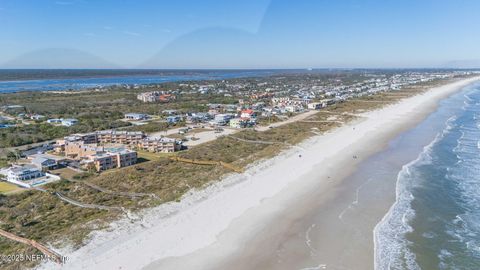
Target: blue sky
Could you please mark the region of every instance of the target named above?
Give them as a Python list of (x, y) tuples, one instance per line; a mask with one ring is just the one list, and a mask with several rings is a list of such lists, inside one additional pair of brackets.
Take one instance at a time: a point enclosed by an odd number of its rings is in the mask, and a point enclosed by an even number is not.
[(0, 0), (0, 66), (7, 68), (257, 68), (354, 67), (424, 67), (475, 66), (480, 64), (480, 15), (480, 1), (472, 0), (245, 0), (156, 0)]

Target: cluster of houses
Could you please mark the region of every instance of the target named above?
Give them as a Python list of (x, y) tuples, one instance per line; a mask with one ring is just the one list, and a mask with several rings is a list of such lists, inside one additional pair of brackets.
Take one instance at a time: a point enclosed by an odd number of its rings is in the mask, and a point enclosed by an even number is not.
[(137, 99), (145, 103), (158, 102), (168, 102), (175, 99), (175, 96), (171, 94), (168, 94), (162, 91), (150, 91), (152, 92), (147, 92), (141, 93), (137, 95)]
[(11, 123), (9, 118), (7, 118), (0, 116), (0, 129), (13, 127), (16, 125)]
[(79, 123), (80, 122), (76, 119), (72, 118), (65, 119), (61, 118), (52, 118), (54, 119), (49, 119), (45, 122), (52, 124), (56, 124), (68, 127), (73, 126)]
[[(26, 109), (23, 105), (7, 105), (0, 107), (0, 111), (4, 112), (8, 115), (12, 115), (9, 120), (19, 120), (28, 119), (36, 121), (45, 121), (50, 124), (59, 125), (69, 127), (77, 124), (80, 122), (76, 119), (72, 118), (53, 118), (47, 119), (47, 116), (41, 114), (35, 113), (25, 113)], [(16, 126), (15, 125), (11, 125), (6, 127)]]
[[(207, 84), (197, 83), (179, 84), (180, 90), (167, 92), (163, 91), (151, 91), (138, 94), (137, 99), (145, 103), (162, 102), (169, 102), (175, 99), (178, 93), (207, 94), (213, 93), (238, 98), (238, 104), (208, 104), (208, 112), (198, 112), (181, 114), (174, 110), (166, 110), (162, 112), (165, 116), (166, 122), (173, 124), (183, 121), (190, 123), (204, 123), (215, 127), (224, 126), (235, 128), (244, 128), (256, 125), (259, 117), (267, 117), (301, 112), (305, 110), (317, 110), (348, 99), (390, 90), (397, 90), (406, 86), (438, 79), (443, 79), (466, 74), (459, 72), (401, 72), (397, 74), (372, 73), (362, 75), (360, 79), (342, 81), (341, 77), (319, 78), (313, 77), (306, 79), (302, 76), (286, 76), (244, 81), (240, 80), (211, 82)], [(0, 170), (0, 174), (8, 181), (26, 187), (32, 187), (53, 181), (60, 178), (47, 172), (57, 167), (68, 166), (90, 170), (101, 171), (129, 166), (137, 163), (137, 151), (160, 152), (174, 152), (180, 150), (182, 146), (181, 142), (170, 138), (147, 137), (143, 132), (109, 130), (82, 134), (74, 134), (57, 141), (54, 148), (56, 155), (41, 153), (33, 153), (28, 156), (28, 164), (16, 165)], [(0, 108), (7, 115), (14, 115), (23, 119), (42, 120), (48, 118), (39, 114), (26, 114), (26, 107), (19, 105), (5, 105)], [(70, 127), (80, 123), (77, 119), (58, 118), (45, 120), (50, 124)], [(131, 122), (149, 120), (150, 115), (139, 113), (126, 113), (123, 118)], [(2, 123), (0, 128), (10, 127), (10, 123)], [(135, 85), (135, 89), (142, 88)], [(248, 98), (248, 102), (243, 101)]]
[(59, 180), (61, 178), (56, 175), (48, 173), (48, 170), (56, 168), (63, 165), (65, 161), (64, 158), (53, 155), (38, 153), (40, 154), (33, 154), (29, 156), (25, 163), (13, 165), (8, 168), (0, 169), (0, 178), (17, 185), (28, 188), (34, 187)]
[[(269, 101), (270, 106), (266, 106), (266, 102), (258, 102), (250, 104), (241, 99), (239, 100), (238, 104), (208, 104), (208, 112), (195, 112), (182, 114), (175, 110), (165, 110), (161, 112), (165, 115), (165, 121), (170, 124), (175, 124), (183, 121), (192, 124), (204, 123), (214, 127), (219, 126), (228, 126), (234, 128), (243, 128), (256, 126), (258, 117), (269, 117), (275, 115), (280, 115), (290, 113), (299, 113), (306, 109), (317, 110), (337, 102), (335, 99), (325, 99), (313, 103), (311, 99), (301, 98), (292, 98), (288, 97), (272, 97)], [(151, 119), (151, 116), (141, 113), (125, 113), (124, 119), (130, 121), (142, 121)], [(262, 95), (268, 97), (273, 95)]]
[(49, 170), (67, 166), (77, 169), (81, 169), (99, 172), (111, 169), (124, 167), (133, 165), (137, 163), (137, 150), (141, 150), (151, 152), (159, 152), (170, 153), (180, 150), (182, 146), (180, 142), (174, 139), (162, 137), (160, 138), (148, 137), (142, 132), (108, 130), (82, 134), (75, 134), (68, 136), (56, 141), (53, 149), (56, 154), (40, 153), (35, 153), (28, 155), (26, 160), (19, 164), (6, 168), (0, 170), (1, 178), (17, 185), (29, 188), (61, 179), (56, 175), (48, 173)]
[(206, 123), (212, 126), (229, 126), (233, 128), (241, 128), (248, 127), (256, 125), (257, 116), (257, 112), (252, 109), (243, 109), (241, 107), (234, 105), (210, 104), (209, 106), (210, 108), (208, 112), (200, 112), (187, 114), (186, 121), (192, 123)]
[(137, 161), (137, 150), (141, 150), (151, 152), (159, 152), (168, 153), (180, 150), (182, 146), (176, 139), (147, 137), (143, 132), (129, 131), (106, 130), (83, 134), (76, 134), (68, 136), (61, 140), (57, 140), (54, 150), (59, 154), (64, 154), (67, 158), (75, 160), (85, 169), (100, 171), (134, 165)]

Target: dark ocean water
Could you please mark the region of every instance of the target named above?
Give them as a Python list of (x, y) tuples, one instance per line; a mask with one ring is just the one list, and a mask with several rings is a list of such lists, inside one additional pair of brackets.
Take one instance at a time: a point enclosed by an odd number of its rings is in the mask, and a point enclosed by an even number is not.
[(95, 71), (89, 70), (48, 70), (44, 71), (40, 70), (2, 70), (0, 73), (0, 93), (4, 93), (24, 91), (44, 91), (94, 88), (118, 85), (152, 84), (170, 82), (204, 80), (213, 80), (237, 78), (269, 76), (275, 74), (295, 72), (294, 70), (201, 70), (195, 71), (181, 70), (175, 71), (135, 70), (110, 70), (112, 71), (104, 70)]
[(442, 129), (414, 160), (403, 166), (397, 177), (397, 200), (383, 220), (378, 224), (375, 231), (376, 269), (480, 269), (480, 83), (463, 89), (461, 93), (454, 95), (443, 102), (437, 112), (418, 127), (425, 130), (429, 129), (429, 121), (442, 121)]

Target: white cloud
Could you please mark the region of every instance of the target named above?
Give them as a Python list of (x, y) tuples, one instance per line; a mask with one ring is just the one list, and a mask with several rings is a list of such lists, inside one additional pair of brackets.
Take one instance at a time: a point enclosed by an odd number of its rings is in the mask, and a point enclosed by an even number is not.
[(56, 1), (55, 4), (60, 5), (71, 5), (75, 3), (71, 1), (70, 1)]
[(55, 4), (60, 5), (65, 5), (63, 6), (78, 4), (86, 4), (87, 2), (88, 1), (80, 0), (58, 0), (54, 2)]
[(134, 36), (141, 36), (141, 34), (136, 32), (128, 31), (123, 31), (124, 34)]

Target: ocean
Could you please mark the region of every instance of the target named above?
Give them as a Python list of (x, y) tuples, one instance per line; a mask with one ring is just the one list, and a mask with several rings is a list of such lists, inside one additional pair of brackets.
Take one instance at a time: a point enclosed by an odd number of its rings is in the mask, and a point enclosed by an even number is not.
[(288, 208), (281, 208), (273, 219), (264, 223), (254, 236), (241, 246), (237, 252), (210, 269), (239, 269), (314, 270), (329, 269), (340, 270), (375, 269), (379, 270), (396, 269), (422, 270), (443, 269), (480, 269), (480, 148), (480, 83), (463, 88), (440, 102), (432, 113), (415, 121), (415, 125), (409, 126), (393, 138), (384, 142), (378, 141), (380, 151), (355, 164), (351, 174), (344, 178), (327, 163), (318, 165), (318, 170), (329, 170), (333, 178), (319, 178), (318, 184), (288, 204)]
[(427, 134), (433, 138), (419, 153), (416, 158), (405, 164), (397, 175), (396, 201), (374, 230), (375, 246), (375, 269), (480, 269), (480, 84), (475, 84), (465, 88), (460, 92), (443, 101), (436, 112), (414, 129), (403, 135), (403, 139), (413, 138), (420, 133)]

